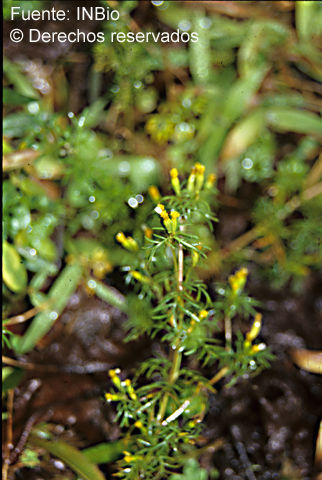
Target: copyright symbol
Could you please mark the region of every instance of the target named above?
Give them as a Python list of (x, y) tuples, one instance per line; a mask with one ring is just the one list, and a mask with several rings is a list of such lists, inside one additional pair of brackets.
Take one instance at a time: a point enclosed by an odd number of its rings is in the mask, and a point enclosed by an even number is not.
[(10, 37), (11, 41), (17, 43), (22, 41), (24, 36), (22, 30), (18, 29), (13, 29), (10, 33)]

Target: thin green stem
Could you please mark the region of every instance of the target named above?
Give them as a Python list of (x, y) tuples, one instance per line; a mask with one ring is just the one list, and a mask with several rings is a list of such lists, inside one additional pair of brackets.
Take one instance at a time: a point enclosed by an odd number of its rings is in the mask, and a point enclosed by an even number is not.
[(209, 382), (210, 385), (213, 385), (223, 378), (228, 372), (229, 371), (228, 367), (223, 367), (220, 371), (215, 374)]
[[(176, 381), (179, 375), (181, 365), (182, 355), (180, 351), (179, 338), (177, 338), (173, 355), (172, 362), (172, 366), (169, 374), (168, 381), (169, 385), (173, 385)], [(180, 294), (183, 289), (183, 282), (184, 260), (183, 248), (181, 244), (179, 244), (178, 249), (178, 262), (175, 256), (174, 250), (172, 250), (174, 257), (174, 264), (176, 268), (177, 281), (178, 297), (182, 298)], [(157, 418), (157, 420), (161, 423), (164, 417), (168, 402), (169, 396), (169, 391), (164, 396), (161, 402), (160, 409)], [(184, 226), (180, 226), (180, 230), (183, 230)]]
[(178, 270), (178, 264), (176, 256), (175, 248), (173, 245), (171, 249), (173, 257), (173, 262), (176, 274), (177, 276)]
[[(168, 381), (169, 385), (173, 385), (176, 381), (179, 375), (181, 364), (182, 355), (179, 350), (178, 345), (175, 350), (173, 355), (172, 366), (169, 375)], [(167, 392), (164, 396), (161, 402), (160, 409), (158, 414), (157, 419), (161, 424), (162, 419), (163, 420), (168, 402), (169, 397), (169, 393)]]
[(230, 349), (231, 348), (232, 340), (232, 326), (231, 317), (228, 315), (226, 315), (224, 319), (225, 338), (226, 348), (226, 349)]

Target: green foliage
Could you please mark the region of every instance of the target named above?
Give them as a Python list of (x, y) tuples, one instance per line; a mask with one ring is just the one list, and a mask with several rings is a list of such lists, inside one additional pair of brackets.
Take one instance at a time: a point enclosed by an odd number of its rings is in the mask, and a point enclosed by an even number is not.
[(21, 461), (24, 466), (29, 468), (33, 468), (39, 465), (40, 464), (40, 460), (38, 457), (37, 453), (33, 450), (26, 448), (25, 448), (20, 458)]
[(3, 367), (2, 370), (2, 389), (3, 393), (7, 391), (16, 387), (19, 383), (22, 377), (24, 372), (22, 369), (18, 368), (7, 367)]
[(207, 471), (204, 469), (200, 468), (200, 467), (197, 461), (193, 459), (188, 459), (190, 460), (187, 460), (184, 467), (183, 474), (175, 474), (170, 477), (170, 480), (207, 480), (208, 476)]
[[(4, 125), (7, 153), (5, 160), (5, 178), (3, 186), (3, 252), (4, 309), (7, 318), (13, 310), (15, 295), (41, 310), (35, 318), (23, 338), (15, 338), (10, 344), (19, 354), (30, 350), (51, 327), (67, 303), (70, 296), (83, 281), (100, 297), (122, 309), (122, 299), (97, 280), (103, 280), (107, 274), (123, 261), (114, 237), (119, 228), (137, 228), (138, 234), (142, 236), (141, 227), (146, 215), (146, 206), (142, 206), (136, 218), (131, 214), (132, 207), (124, 208), (124, 202), (137, 197), (141, 204), (144, 199), (142, 195), (148, 184), (157, 180), (160, 170), (154, 158), (145, 156), (123, 156), (115, 159), (112, 150), (106, 147), (107, 137), (92, 130), (101, 120), (106, 101), (101, 98), (85, 109), (78, 117), (50, 111), (43, 101), (38, 101), (38, 95), (16, 64), (6, 59), (5, 64), (6, 81), (15, 89), (6, 88), (4, 101), (6, 110)], [(41, 290), (50, 278), (58, 275), (56, 282), (47, 295)], [(60, 286), (57, 298), (53, 293), (56, 284)], [(5, 341), (9, 341), (10, 331), (6, 328)], [(63, 270), (59, 267), (63, 263), (70, 264)], [(84, 233), (83, 237), (75, 238), (79, 233)], [(70, 277), (65, 270), (73, 272)], [(150, 204), (148, 197), (144, 203)]]
[(94, 463), (93, 463), (80, 451), (67, 443), (62, 441), (49, 441), (35, 435), (30, 443), (35, 447), (39, 447), (65, 462), (69, 467), (85, 480), (103, 480), (104, 478), (102, 473)]

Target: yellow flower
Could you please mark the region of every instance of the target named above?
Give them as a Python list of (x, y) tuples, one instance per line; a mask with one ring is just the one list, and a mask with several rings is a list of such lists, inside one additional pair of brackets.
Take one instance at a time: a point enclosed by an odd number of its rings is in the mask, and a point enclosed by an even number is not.
[(151, 228), (146, 226), (147, 225), (143, 225), (143, 228), (142, 226), (144, 233), (145, 237), (150, 238), (148, 239), (152, 238), (152, 236), (153, 232)]
[(141, 421), (136, 421), (134, 424), (135, 427), (139, 429), (140, 429), (143, 434), (148, 432), (147, 431), (147, 430), (143, 425)]
[(136, 400), (137, 399), (137, 395), (136, 395), (130, 379), (126, 379), (124, 382), (125, 386), (126, 386), (128, 395), (129, 395), (132, 400)]
[(194, 187), (196, 175), (196, 171), (195, 167), (192, 167), (192, 169), (188, 179), (187, 185), (187, 189), (189, 192), (193, 192), (194, 191)]
[(118, 369), (110, 369), (109, 372), (108, 371), (110, 377), (113, 378), (117, 376), (120, 372), (120, 370)]
[(160, 215), (162, 211), (166, 210), (165, 209), (164, 205), (159, 203), (155, 208), (154, 211)]
[(150, 283), (150, 279), (146, 276), (141, 274), (140, 272), (131, 270), (129, 273), (134, 277), (132, 278), (134, 278), (142, 283)]
[(247, 268), (243, 268), (239, 270), (233, 275), (229, 276), (229, 280), (228, 278), (229, 284), (230, 284), (234, 294), (240, 294), (246, 282), (248, 272)]
[(170, 172), (171, 179), (171, 183), (175, 193), (179, 196), (181, 192), (180, 182), (178, 178), (178, 171), (176, 168), (172, 168)]
[(121, 243), (123, 247), (130, 251), (137, 251), (139, 248), (137, 243), (131, 236), (127, 237), (125, 236), (123, 232), (119, 232), (116, 236), (116, 240), (120, 243)]
[(148, 192), (151, 198), (154, 202), (158, 202), (161, 197), (161, 195), (157, 187), (153, 185), (149, 187)]
[(196, 322), (193, 318), (190, 322), (190, 327), (187, 329), (187, 333), (189, 334), (193, 331), (194, 325), (195, 327)]
[(197, 194), (199, 193), (202, 188), (204, 180), (204, 178), (205, 166), (199, 163), (196, 163), (195, 165), (196, 175), (196, 179), (195, 190)]
[(172, 232), (174, 235), (177, 229), (177, 220), (180, 216), (180, 213), (176, 211), (172, 211), (170, 215), (171, 215), (172, 227)]
[(117, 376), (120, 374), (120, 370), (118, 369), (113, 369), (108, 371), (109, 375), (113, 383), (117, 388), (121, 389), (121, 381), (119, 377)]
[(123, 232), (119, 232), (116, 236), (116, 240), (120, 243), (123, 244), (126, 240), (126, 238)]
[(166, 221), (169, 220), (169, 216), (167, 212), (164, 210), (160, 212), (160, 215), (162, 219)]
[(132, 462), (134, 458), (129, 452), (125, 451), (123, 452), (124, 456), (124, 461), (128, 463)]
[(199, 313), (199, 319), (202, 320), (208, 317), (208, 311), (206, 310), (201, 310)]
[(116, 394), (106, 393), (105, 396), (105, 400), (106, 398), (107, 402), (111, 402), (114, 401), (119, 400), (120, 397)]
[(216, 175), (214, 173), (211, 173), (210, 175), (209, 173), (205, 186), (206, 189), (211, 189), (213, 186), (216, 180)]
[(192, 259), (192, 265), (194, 268), (197, 264), (199, 260), (199, 253), (195, 251), (192, 251), (191, 255)]
[(180, 213), (176, 211), (171, 211), (171, 216), (172, 220), (174, 220), (180, 217)]
[(172, 229), (172, 223), (166, 210), (163, 204), (158, 204), (154, 210), (155, 212), (159, 214), (163, 221), (164, 225), (169, 233), (171, 233)]
[(263, 351), (266, 347), (265, 343), (261, 343), (259, 344), (253, 345), (251, 349), (251, 353), (255, 354), (256, 353), (260, 351)]
[(262, 321), (262, 315), (259, 313), (258, 312), (255, 316), (255, 318), (252, 326), (250, 331), (246, 334), (246, 340), (247, 342), (251, 342), (259, 335), (261, 328), (261, 323), (262, 325), (261, 319)]

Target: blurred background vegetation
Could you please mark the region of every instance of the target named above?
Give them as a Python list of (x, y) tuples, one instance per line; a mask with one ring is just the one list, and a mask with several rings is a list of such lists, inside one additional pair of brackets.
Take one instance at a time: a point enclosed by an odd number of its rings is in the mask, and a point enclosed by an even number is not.
[[(210, 281), (224, 278), (233, 267), (245, 264), (274, 289), (289, 287), (299, 291), (311, 272), (321, 268), (322, 159), (320, 149), (322, 135), (321, 108), (322, 56), (321, 52), (322, 2), (208, 1), (200, 2), (98, 1), (90, 3), (119, 9), (120, 21), (81, 25), (84, 30), (106, 31), (106, 43), (82, 45), (38, 44), (34, 46), (12, 43), (5, 39), (4, 80), (3, 289), (4, 339), (17, 355), (30, 351), (56, 321), (74, 291), (81, 285), (89, 292), (122, 309), (124, 301), (117, 291), (125, 289), (119, 270), (130, 262), (131, 253), (125, 253), (114, 239), (117, 231), (132, 232), (138, 240), (144, 235), (146, 221), (153, 208), (155, 197), (147, 192), (150, 185), (156, 185), (164, 195), (169, 190), (168, 168), (176, 167), (183, 176), (197, 160), (206, 165), (207, 173), (216, 173), (218, 193), (215, 205), (219, 221), (213, 236), (204, 239), (212, 250), (201, 276)], [(111, 31), (175, 31), (198, 31), (199, 41), (191, 44), (109, 43)], [(20, 1), (22, 8), (50, 8), (52, 1)], [(4, 18), (9, 19), (12, 0), (4, 0)], [(65, 8), (67, 3), (56, 1), (55, 8)], [(44, 30), (53, 29), (53, 24), (42, 24)], [(16, 316), (25, 312), (21, 325)]]

